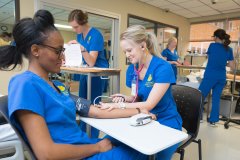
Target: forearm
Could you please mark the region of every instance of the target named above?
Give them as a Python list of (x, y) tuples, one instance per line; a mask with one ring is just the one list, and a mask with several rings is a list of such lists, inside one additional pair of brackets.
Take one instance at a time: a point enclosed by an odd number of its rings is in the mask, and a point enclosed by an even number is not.
[(82, 145), (78, 145), (60, 144), (53, 144), (45, 148), (45, 151), (41, 152), (37, 152), (40, 154), (36, 154), (37, 158), (40, 159), (56, 159), (60, 160), (65, 159), (82, 159), (93, 155), (99, 153), (99, 149), (97, 145), (96, 144)]
[(108, 110), (103, 110), (96, 107), (90, 107), (89, 113), (89, 117), (98, 118), (124, 118), (132, 116), (137, 114), (140, 112), (135, 108), (123, 109), (119, 109), (117, 108), (110, 111)]
[(89, 67), (93, 67), (95, 65), (96, 61), (96, 57), (95, 57), (89, 53), (87, 52), (89, 51), (86, 51), (82, 52), (82, 55), (84, 59), (89, 66)]

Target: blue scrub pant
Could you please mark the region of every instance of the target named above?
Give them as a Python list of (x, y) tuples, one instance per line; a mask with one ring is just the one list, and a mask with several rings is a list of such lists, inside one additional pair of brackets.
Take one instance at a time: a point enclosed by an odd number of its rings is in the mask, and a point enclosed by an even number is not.
[(209, 122), (218, 122), (219, 120), (219, 115), (220, 103), (220, 99), (222, 92), (223, 89), (226, 83), (226, 80), (224, 79), (214, 79), (204, 78), (201, 83), (199, 87), (199, 90), (202, 92), (204, 99), (206, 98), (212, 88), (212, 108), (209, 120)]
[[(111, 151), (105, 155), (102, 156), (106, 156), (108, 157), (107, 158), (115, 160), (115, 159), (124, 160), (136, 160), (149, 159), (148, 157), (150, 156), (146, 155), (145, 155), (133, 149), (132, 148), (125, 145), (119, 141), (107, 135), (107, 136), (103, 137), (106, 138), (110, 139), (110, 140), (115, 147), (116, 145), (114, 152), (113, 150), (111, 154)], [(175, 152), (179, 144), (174, 145), (156, 154), (156, 160), (171, 160), (172, 156)], [(114, 154), (118, 154), (115, 156), (114, 158)], [(102, 158), (106, 158), (106, 157), (102, 157)]]
[(106, 152), (100, 153), (90, 157), (86, 158), (86, 160), (147, 160), (148, 158), (148, 156), (141, 153), (131, 148), (126, 145), (122, 144), (121, 144)]
[[(103, 80), (99, 77), (92, 77), (91, 83), (91, 100), (92, 104), (94, 100), (97, 96), (101, 96), (103, 92), (104, 80)], [(87, 99), (87, 76), (85, 75), (80, 75), (79, 82), (80, 80), (79, 91), (79, 97), (81, 97)], [(99, 130), (98, 130), (93, 127), (91, 127), (91, 138), (98, 138), (99, 134)], [(86, 132), (86, 123), (82, 122), (80, 122), (80, 127), (82, 131)], [(95, 101), (97, 105), (101, 99), (102, 98), (99, 98)]]
[(176, 81), (177, 81), (177, 68), (175, 64), (171, 64), (172, 68), (173, 69)]

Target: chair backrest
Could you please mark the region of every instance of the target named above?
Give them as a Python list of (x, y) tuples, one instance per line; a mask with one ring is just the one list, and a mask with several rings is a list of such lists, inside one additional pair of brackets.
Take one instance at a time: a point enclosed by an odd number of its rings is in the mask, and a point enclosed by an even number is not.
[(8, 96), (4, 96), (0, 97), (0, 114), (1, 112), (0, 116), (3, 116), (12, 127), (17, 135), (19, 139), (22, 143), (25, 150), (27, 150), (32, 160), (36, 160), (36, 158), (31, 149), (29, 145), (24, 141), (22, 136), (14, 125), (12, 125), (9, 119), (8, 112)]
[(172, 93), (176, 103), (177, 107), (177, 109), (182, 118), (183, 122), (183, 126), (192, 137), (196, 138), (199, 130), (200, 121), (202, 106), (203, 108), (203, 97), (200, 91), (197, 89), (190, 87), (182, 85), (172, 85)]

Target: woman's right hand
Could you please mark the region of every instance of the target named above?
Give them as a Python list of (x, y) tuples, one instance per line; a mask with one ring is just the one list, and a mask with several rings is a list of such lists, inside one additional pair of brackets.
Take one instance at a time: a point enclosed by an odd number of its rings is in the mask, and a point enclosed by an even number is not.
[(127, 96), (126, 96), (122, 94), (115, 94), (111, 95), (112, 98), (112, 102), (116, 103), (123, 102), (127, 102)]
[(67, 43), (69, 44), (77, 44), (79, 43), (75, 40), (72, 40)]
[(99, 151), (100, 152), (105, 152), (112, 149), (113, 146), (110, 140), (108, 139), (104, 139), (100, 141), (95, 145), (98, 145)]

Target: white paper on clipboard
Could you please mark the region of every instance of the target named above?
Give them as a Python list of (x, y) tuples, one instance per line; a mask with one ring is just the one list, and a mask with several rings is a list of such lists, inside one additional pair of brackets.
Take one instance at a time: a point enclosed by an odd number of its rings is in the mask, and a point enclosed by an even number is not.
[(80, 44), (64, 44), (64, 48), (66, 49), (65, 52), (65, 66), (74, 67), (80, 67), (82, 64), (82, 55), (80, 47)]

